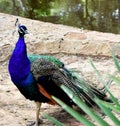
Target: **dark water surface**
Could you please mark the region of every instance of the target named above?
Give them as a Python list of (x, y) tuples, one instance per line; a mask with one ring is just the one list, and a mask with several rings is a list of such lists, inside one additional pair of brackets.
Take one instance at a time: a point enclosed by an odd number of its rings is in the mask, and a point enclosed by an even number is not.
[(3, 12), (21, 16), (26, 17), (33, 19), (59, 24), (63, 24), (80, 28), (94, 30), (98, 31), (115, 33), (119, 34), (120, 32), (120, 0), (0, 0), (0, 11)]

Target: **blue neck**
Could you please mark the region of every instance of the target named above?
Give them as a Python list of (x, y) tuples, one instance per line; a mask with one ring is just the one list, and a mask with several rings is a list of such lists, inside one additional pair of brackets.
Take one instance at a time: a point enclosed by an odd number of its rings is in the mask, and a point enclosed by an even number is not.
[(20, 85), (20, 84), (22, 85), (23, 83), (27, 78), (30, 72), (30, 62), (27, 56), (26, 44), (25, 44), (24, 40), (24, 36), (19, 36), (18, 43), (17, 41), (16, 46), (10, 59), (9, 64), (9, 69), (8, 67), (10, 75), (12, 80), (16, 85)]

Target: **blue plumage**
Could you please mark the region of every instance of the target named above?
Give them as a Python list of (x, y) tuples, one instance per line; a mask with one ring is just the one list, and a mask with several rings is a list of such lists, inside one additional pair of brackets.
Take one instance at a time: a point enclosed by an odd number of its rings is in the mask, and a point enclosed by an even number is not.
[(26, 45), (24, 40), (24, 36), (26, 33), (27, 28), (24, 26), (19, 26), (19, 31), (18, 29), (19, 34), (19, 38), (17, 42), (14, 50), (12, 54), (10, 59), (8, 68), (11, 78), (11, 79), (16, 86), (17, 86), (20, 91), (26, 98), (31, 100), (38, 101), (48, 102), (49, 100), (42, 95), (39, 91), (36, 83), (37, 83), (31, 71), (29, 70), (31, 69), (30, 66), (30, 61), (27, 56), (27, 54)]
[(17, 43), (12, 55), (9, 62), (9, 70), (11, 77), (12, 81), (15, 83), (20, 85), (20, 83), (21, 85), (23, 80), (24, 82), (25, 77), (26, 79), (30, 71), (30, 62), (26, 54), (27, 54), (26, 48), (26, 44), (24, 42), (24, 37), (22, 37), (20, 36)]

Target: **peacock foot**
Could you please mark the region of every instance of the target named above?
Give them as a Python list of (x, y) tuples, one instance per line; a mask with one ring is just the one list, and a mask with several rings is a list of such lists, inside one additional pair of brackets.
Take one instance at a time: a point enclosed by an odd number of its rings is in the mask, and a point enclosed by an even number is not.
[[(37, 126), (36, 123), (36, 121), (28, 121), (28, 124), (25, 126)], [(38, 126), (44, 122), (40, 119), (39, 118), (38, 125)]]

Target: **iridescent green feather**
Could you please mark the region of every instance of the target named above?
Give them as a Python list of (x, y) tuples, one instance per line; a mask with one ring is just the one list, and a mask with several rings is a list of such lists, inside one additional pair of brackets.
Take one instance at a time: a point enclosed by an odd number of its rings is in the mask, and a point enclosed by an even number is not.
[(28, 57), (31, 63), (32, 63), (36, 60), (40, 58), (46, 59), (56, 65), (60, 68), (63, 68), (64, 67), (64, 63), (62, 62), (58, 59), (52, 56), (46, 55), (48, 56), (44, 55), (40, 55), (32, 54), (33, 55), (28, 55)]

